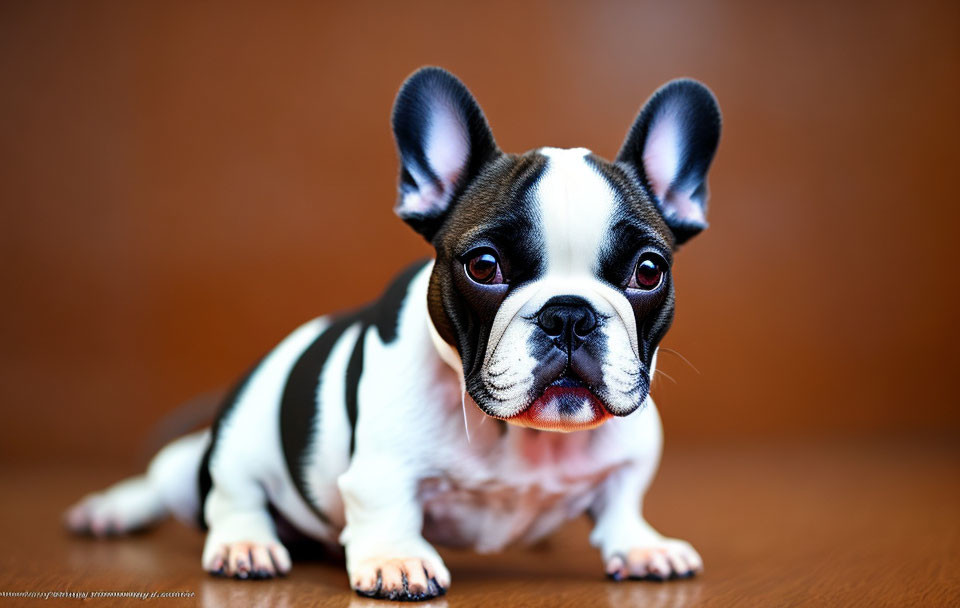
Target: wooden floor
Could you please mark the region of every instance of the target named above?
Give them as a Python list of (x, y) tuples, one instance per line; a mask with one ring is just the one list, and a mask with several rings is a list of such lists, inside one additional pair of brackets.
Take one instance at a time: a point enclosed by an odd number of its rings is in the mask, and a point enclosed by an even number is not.
[[(603, 577), (598, 553), (587, 544), (588, 521), (575, 520), (543, 546), (487, 556), (442, 551), (454, 578), (450, 592), (431, 606), (643, 606), (655, 608), (698, 606), (960, 606), (960, 442), (947, 440), (838, 440), (809, 442), (772, 442), (766, 445), (667, 446), (664, 462), (647, 502), (647, 518), (664, 533), (689, 539), (705, 558), (706, 571), (697, 579), (665, 583), (608, 581)], [(279, 581), (249, 582), (213, 579), (200, 572), (201, 533), (171, 522), (151, 532), (120, 540), (98, 541), (70, 537), (59, 527), (59, 512), (81, 493), (112, 481), (124, 470), (67, 463), (59, 467), (2, 467), (0, 479), (0, 591), (187, 591), (193, 598), (140, 600), (87, 599), (83, 605), (224, 606), (384, 606), (382, 602), (359, 598), (350, 591), (342, 565), (319, 561), (295, 563), (293, 574)], [(78, 600), (31, 600), (0, 597), (0, 606), (79, 605)]]

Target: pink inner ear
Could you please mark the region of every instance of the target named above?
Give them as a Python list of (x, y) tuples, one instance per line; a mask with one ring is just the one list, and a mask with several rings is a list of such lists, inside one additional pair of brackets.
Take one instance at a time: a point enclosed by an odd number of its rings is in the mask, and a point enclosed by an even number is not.
[(705, 224), (706, 220), (703, 207), (691, 198), (692, 192), (683, 192), (669, 188), (678, 176), (681, 159), (681, 135), (677, 114), (669, 108), (664, 108), (654, 122), (645, 142), (643, 153), (643, 166), (649, 184), (661, 205), (662, 211), (667, 218), (677, 218), (684, 221)]
[(665, 213), (669, 219), (671, 217), (676, 217), (680, 218), (686, 222), (690, 222), (705, 225), (706, 219), (702, 206), (691, 198), (689, 193), (679, 192), (675, 190), (671, 190), (667, 194), (665, 198), (661, 198)]
[(653, 126), (649, 132), (643, 150), (643, 164), (648, 182), (657, 198), (663, 203), (670, 185), (676, 177), (679, 169), (680, 155), (680, 135), (675, 113), (668, 109), (663, 110), (661, 115), (654, 120)]
[(426, 144), (425, 152), (427, 160), (431, 167), (445, 185), (452, 185), (456, 183), (468, 159), (469, 149), (469, 137), (465, 130), (465, 126), (456, 110), (443, 101), (439, 101), (435, 107), (432, 114)]
[(424, 150), (427, 162), (440, 181), (439, 186), (414, 169), (409, 169), (418, 185), (417, 192), (411, 192), (404, 195), (401, 204), (402, 212), (422, 214), (427, 214), (443, 210), (450, 201), (453, 189), (468, 162), (469, 148), (469, 137), (457, 111), (442, 99), (436, 99), (431, 104), (431, 116)]
[(442, 195), (440, 189), (428, 183), (423, 189), (413, 192), (405, 193), (402, 198), (400, 211), (404, 213), (417, 214), (429, 214), (430, 212), (442, 209)]

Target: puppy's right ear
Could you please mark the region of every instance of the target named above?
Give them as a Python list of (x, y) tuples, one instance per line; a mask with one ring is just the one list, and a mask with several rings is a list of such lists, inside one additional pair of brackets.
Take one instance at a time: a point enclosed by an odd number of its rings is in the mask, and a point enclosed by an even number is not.
[(440, 68), (425, 67), (412, 74), (402, 86), (394, 105), (392, 122), (401, 162), (400, 193), (395, 212), (430, 242), (440, 227), (460, 189), (479, 172), (480, 168), (499, 153), (491, 131), (479, 106), (469, 91), (455, 76)]

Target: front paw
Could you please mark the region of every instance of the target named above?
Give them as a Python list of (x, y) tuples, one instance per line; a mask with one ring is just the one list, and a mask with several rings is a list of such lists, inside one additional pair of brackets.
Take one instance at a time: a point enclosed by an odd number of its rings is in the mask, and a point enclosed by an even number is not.
[(450, 577), (446, 568), (438, 558), (402, 557), (384, 557), (368, 558), (360, 561), (351, 567), (350, 572), (351, 586), (359, 595), (374, 598), (404, 601), (412, 601), (427, 600), (444, 594), (450, 584)]
[(289, 554), (284, 546), (278, 542), (268, 544), (244, 541), (222, 544), (207, 552), (203, 560), (203, 568), (215, 576), (231, 577), (243, 580), (261, 580), (286, 575), (291, 570), (291, 562)]
[(641, 544), (626, 551), (615, 553), (606, 559), (605, 568), (607, 576), (617, 581), (628, 579), (636, 579), (660, 581), (671, 579), (692, 577), (703, 570), (703, 560), (688, 542), (680, 540), (663, 538), (650, 542)]

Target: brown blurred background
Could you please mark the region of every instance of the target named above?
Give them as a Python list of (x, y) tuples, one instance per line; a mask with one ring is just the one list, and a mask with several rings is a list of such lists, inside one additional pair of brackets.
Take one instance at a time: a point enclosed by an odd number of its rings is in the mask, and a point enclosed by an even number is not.
[(585, 146), (606, 157), (614, 155), (639, 106), (658, 85), (679, 75), (699, 78), (715, 91), (724, 113), (724, 132), (711, 177), (711, 228), (683, 249), (676, 265), (679, 316), (665, 342), (700, 370), (665, 352), (659, 366), (677, 381), (660, 379), (654, 387), (669, 441), (936, 432), (955, 436), (960, 429), (955, 383), (958, 362), (956, 177), (960, 131), (960, 6), (955, 2), (420, 3), (4, 2), (0, 6), (0, 253), (3, 271), (0, 322), (0, 460), (10, 462), (134, 456), (163, 415), (194, 395), (227, 384), (296, 325), (318, 314), (355, 306), (377, 295), (391, 274), (430, 249), (391, 213), (396, 191), (396, 160), (388, 118), (395, 91), (406, 75), (422, 64), (442, 65), (462, 77), (483, 105), (502, 149), (517, 152), (544, 145)]

